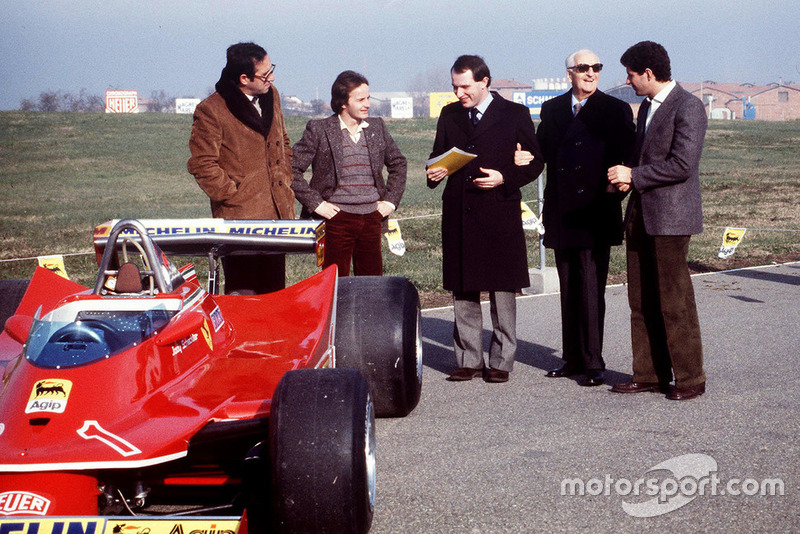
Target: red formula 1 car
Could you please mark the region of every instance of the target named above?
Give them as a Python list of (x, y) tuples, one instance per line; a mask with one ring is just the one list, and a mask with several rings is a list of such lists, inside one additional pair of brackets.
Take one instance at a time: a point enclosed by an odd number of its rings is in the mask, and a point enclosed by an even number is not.
[(367, 532), (372, 521), (375, 493), (375, 416), (404, 416), (414, 409), (420, 397), (422, 365), (419, 298), (412, 284), (402, 277), (337, 278), (335, 268), (328, 268), (284, 290), (265, 295), (219, 295), (202, 287), (191, 264), (179, 269), (169, 261), (167, 253), (210, 257), (210, 281), (214, 286), (217, 255), (244, 250), (281, 253), (312, 252), (320, 246), (317, 223), (309, 221), (140, 221), (128, 219), (95, 230), (99, 270), (94, 288), (86, 288), (39, 267), (29, 281), (1, 281), (0, 312), (9, 315), (0, 338), (0, 365), (4, 376), (0, 396), (0, 532), (7, 534), (185, 534), (192, 532)]

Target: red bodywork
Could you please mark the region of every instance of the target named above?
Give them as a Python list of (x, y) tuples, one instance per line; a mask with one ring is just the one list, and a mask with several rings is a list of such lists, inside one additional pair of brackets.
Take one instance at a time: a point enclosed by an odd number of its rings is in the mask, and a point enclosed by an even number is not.
[[(328, 269), (284, 290), (269, 295), (247, 296), (210, 295), (200, 286), (191, 265), (181, 269), (182, 283), (169, 293), (124, 298), (95, 295), (90, 290), (38, 267), (15, 316), (8, 320), (0, 338), (0, 365), (4, 365), (0, 407), (0, 515), (98, 515), (98, 485), (108, 484), (106, 478), (143, 476), (149, 485), (179, 485), (213, 486), (237, 483), (223, 467), (205, 458), (200, 466), (187, 458), (191, 440), (211, 422), (262, 420), (269, 416), (272, 393), (282, 376), (291, 369), (331, 366), (337, 281), (335, 269)], [(116, 305), (131, 309), (156, 307), (177, 310), (168, 322), (139, 344), (91, 363), (66, 368), (42, 367), (26, 359), (22, 347), (34, 318), (54, 314), (71, 315), (74, 310), (114, 309)]]

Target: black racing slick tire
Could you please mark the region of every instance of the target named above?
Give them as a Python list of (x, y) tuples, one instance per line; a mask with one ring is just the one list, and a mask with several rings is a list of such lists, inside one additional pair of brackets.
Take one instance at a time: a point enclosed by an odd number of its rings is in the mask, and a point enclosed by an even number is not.
[(8, 318), (14, 315), (30, 283), (30, 279), (2, 279), (0, 282), (0, 328), (2, 328)]
[(375, 432), (373, 407), (366, 382), (358, 371), (350, 369), (303, 369), (288, 372), (281, 380), (272, 399), (269, 430), (269, 448), (276, 530), (280, 532), (303, 533), (367, 533), (371, 525), (374, 509), (375, 483)]
[(336, 368), (350, 368), (359, 370), (368, 381), (377, 417), (401, 417), (410, 413), (419, 402), (422, 385), (422, 352), (420, 303), (418, 293), (413, 284), (403, 277), (362, 276), (339, 278), (335, 338)]

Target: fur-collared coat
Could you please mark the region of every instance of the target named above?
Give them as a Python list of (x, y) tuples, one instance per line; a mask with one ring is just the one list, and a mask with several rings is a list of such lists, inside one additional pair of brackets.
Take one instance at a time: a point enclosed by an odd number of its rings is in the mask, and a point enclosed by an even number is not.
[(265, 94), (259, 96), (259, 103), (263, 112), (261, 117), (254, 106), (234, 83), (221, 80), (216, 85), (216, 92), (201, 102), (195, 110), (189, 146), (192, 155), (187, 164), (189, 172), (193, 174), (198, 184), (209, 197), (213, 216), (228, 219), (295, 219), (294, 196), (292, 189), (291, 148), (283, 117), (278, 91), (274, 86)]

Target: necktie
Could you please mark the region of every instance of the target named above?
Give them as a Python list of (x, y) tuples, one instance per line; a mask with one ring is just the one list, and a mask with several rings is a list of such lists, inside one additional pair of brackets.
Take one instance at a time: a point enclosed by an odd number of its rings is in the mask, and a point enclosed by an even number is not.
[(477, 109), (473, 107), (474, 108), (470, 108), (469, 113), (472, 124), (475, 126), (478, 124), (479, 120), (478, 114), (478, 110)]
[(579, 102), (573, 106), (573, 116), (577, 116), (582, 107), (582, 104)]
[(259, 115), (261, 115), (261, 109), (258, 100), (258, 96), (253, 96), (251, 100)]

